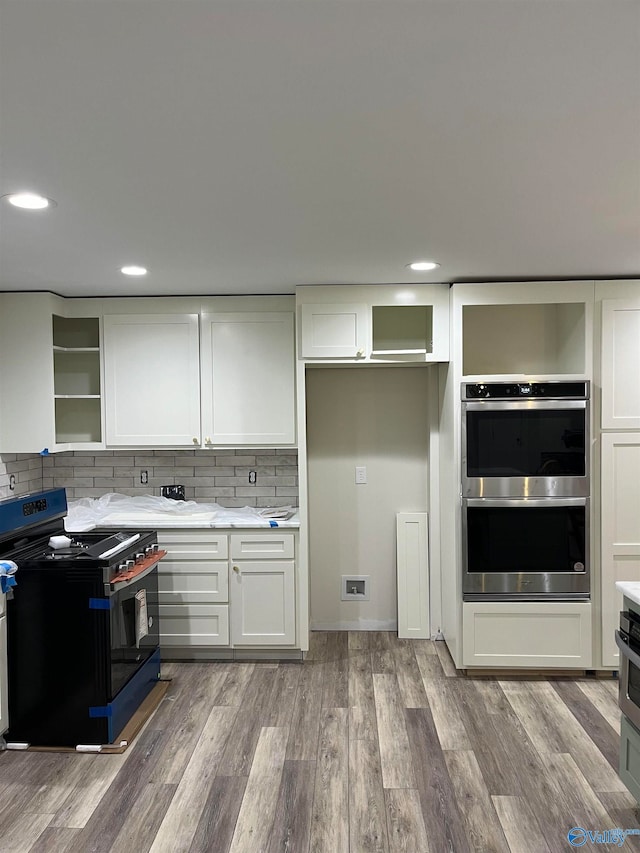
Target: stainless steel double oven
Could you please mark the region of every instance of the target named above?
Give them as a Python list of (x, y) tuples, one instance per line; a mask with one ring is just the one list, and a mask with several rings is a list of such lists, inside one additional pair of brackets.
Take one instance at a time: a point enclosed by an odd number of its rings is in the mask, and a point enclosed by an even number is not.
[(590, 495), (589, 382), (462, 383), (461, 475), (463, 574), (463, 593), (465, 600), (497, 600), (588, 599), (590, 594), (589, 525)]

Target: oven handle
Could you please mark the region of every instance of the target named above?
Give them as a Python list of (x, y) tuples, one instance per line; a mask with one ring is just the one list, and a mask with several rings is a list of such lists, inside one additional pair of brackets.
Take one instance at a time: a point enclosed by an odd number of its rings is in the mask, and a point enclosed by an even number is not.
[(584, 497), (580, 498), (554, 498), (545, 497), (523, 498), (466, 498), (462, 497), (462, 505), (471, 508), (492, 508), (527, 507), (531, 508), (542, 507), (556, 508), (573, 507), (589, 507), (589, 498)]
[(625, 640), (619, 630), (616, 630), (615, 635), (615, 641), (622, 655), (627, 658), (635, 666), (640, 670), (640, 655), (631, 649), (629, 645)]
[(138, 581), (147, 576), (158, 564), (161, 559), (166, 555), (167, 551), (157, 551), (151, 563), (142, 567), (137, 570), (135, 568), (129, 572), (123, 573), (123, 577), (111, 581), (109, 586), (112, 592), (124, 588), (130, 584)]
[(493, 398), (485, 398), (481, 400), (462, 401), (463, 411), (520, 411), (543, 410), (587, 410), (588, 400), (584, 399), (579, 400), (540, 398), (534, 398), (516, 398), (508, 400), (500, 400)]

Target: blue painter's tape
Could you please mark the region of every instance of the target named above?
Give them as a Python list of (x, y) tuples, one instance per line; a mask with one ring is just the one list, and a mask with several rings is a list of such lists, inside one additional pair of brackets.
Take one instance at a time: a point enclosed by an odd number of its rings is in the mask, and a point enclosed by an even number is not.
[(270, 523), (270, 527), (278, 527), (278, 525), (277, 521), (273, 520), (270, 520), (269, 525)]
[(112, 605), (112, 600), (109, 598), (89, 598), (89, 608), (99, 610), (110, 610)]
[(106, 706), (95, 706), (89, 707), (89, 716), (92, 718), (110, 718), (112, 715), (112, 707), (110, 704)]

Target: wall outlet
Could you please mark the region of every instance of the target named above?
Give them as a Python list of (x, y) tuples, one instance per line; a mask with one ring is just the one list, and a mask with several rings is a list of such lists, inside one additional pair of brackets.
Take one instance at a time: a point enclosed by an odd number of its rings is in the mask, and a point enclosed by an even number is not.
[(141, 470), (140, 475), (140, 483), (144, 485), (149, 483), (148, 482), (148, 471), (146, 470)]
[(161, 496), (166, 498), (185, 501), (185, 489), (184, 485), (163, 485), (161, 488)]
[(367, 484), (367, 472), (365, 466), (356, 466), (355, 471), (355, 484)]
[(342, 575), (341, 582), (341, 600), (345, 601), (352, 600), (361, 600), (366, 601), (370, 600), (370, 576), (356, 575)]

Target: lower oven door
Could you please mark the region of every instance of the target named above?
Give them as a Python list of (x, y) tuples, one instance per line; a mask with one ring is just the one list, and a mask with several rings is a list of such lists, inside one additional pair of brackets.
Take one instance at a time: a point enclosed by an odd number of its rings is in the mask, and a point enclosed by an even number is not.
[(620, 651), (619, 676), (619, 706), (622, 712), (636, 727), (640, 729), (640, 650), (630, 639), (628, 635), (616, 630), (616, 643)]
[(589, 498), (569, 498), (565, 499), (516, 499), (510, 500), (462, 499), (463, 594), (464, 600), (542, 600), (547, 599), (570, 600), (588, 599), (590, 591), (589, 552)]
[(159, 644), (158, 593), (158, 572), (156, 564), (151, 569), (125, 586), (119, 587), (112, 593), (111, 612), (111, 700), (118, 693), (155, 652)]

